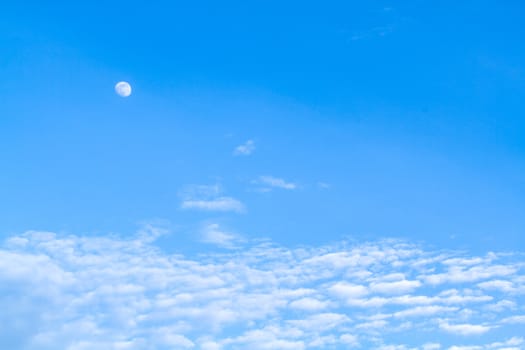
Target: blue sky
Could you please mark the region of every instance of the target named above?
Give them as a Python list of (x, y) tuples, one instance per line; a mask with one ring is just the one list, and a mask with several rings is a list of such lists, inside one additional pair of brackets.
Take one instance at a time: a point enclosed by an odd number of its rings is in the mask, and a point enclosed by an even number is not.
[[(514, 324), (523, 323), (525, 220), (525, 66), (523, 6), (520, 2), (467, 1), (343, 2), (167, 2), (42, 2), (3, 3), (0, 12), (0, 235), (0, 279), (14, 286), (0, 294), (10, 305), (19, 327), (27, 342), (9, 343), (12, 349), (43, 349), (43, 333), (50, 348), (78, 349), (91, 346), (140, 349), (165, 326), (185, 346), (205, 349), (265, 346), (253, 339), (276, 339), (269, 348), (386, 347), (433, 349), (478, 345), (482, 349), (523, 347)], [(170, 318), (148, 309), (158, 329), (136, 322), (134, 327), (116, 322), (106, 324), (84, 304), (48, 323), (62, 330), (69, 323), (88, 321), (101, 332), (82, 332), (65, 339), (30, 319), (46, 320), (45, 315), (77, 292), (80, 298), (111, 283), (137, 287), (132, 294), (146, 304), (170, 294), (207, 293), (216, 285), (203, 284), (202, 290), (146, 289), (141, 271), (113, 283), (111, 274), (97, 273), (89, 265), (56, 255), (66, 240), (81, 261), (95, 254), (101, 267), (121, 258), (133, 267), (137, 264), (126, 256), (132, 250), (168, 275), (175, 273), (172, 258), (184, 256), (184, 264), (200, 266), (201, 278), (207, 279), (207, 268), (214, 265), (224, 286), (224, 299), (266, 297), (281, 289), (311, 291), (287, 296), (269, 312), (252, 313), (223, 306), (238, 321), (219, 319), (212, 335), (178, 326), (203, 320)], [(282, 275), (270, 276), (274, 262), (294, 276), (293, 264), (308, 271), (323, 269), (322, 256), (338, 257), (370, 245), (380, 251), (398, 251), (400, 244), (409, 244), (413, 259), (435, 258), (428, 269), (396, 267), (379, 262), (351, 265), (343, 258), (327, 279), (286, 281)], [(401, 319), (399, 295), (375, 288), (383, 280), (407, 283), (406, 296), (422, 295), (436, 302), (435, 308), (418, 311), (427, 321), (389, 322)], [(259, 289), (242, 279), (248, 276), (228, 266), (228, 258), (243, 269), (256, 269), (271, 286)], [(291, 322), (299, 316), (304, 320), (320, 317), (332, 325), (323, 336), (312, 331), (303, 323)], [(355, 303), (376, 298), (392, 298), (353, 316)], [(28, 275), (7, 261), (19, 261), (30, 272), (46, 256), (41, 278)], [(25, 288), (49, 284), (49, 274), (68, 275), (39, 295)], [(114, 94), (115, 83), (129, 80), (134, 93), (126, 99)], [(478, 296), (484, 305), (442, 301), (451, 295)], [(24, 309), (18, 294), (34, 301), (44, 298), (48, 307)], [(267, 259), (247, 261), (240, 252), (267, 252)], [(404, 344), (406, 332), (426, 329), (423, 337)], [(101, 284), (89, 286), (72, 282), (87, 274)], [(379, 321), (384, 337), (368, 330), (367, 322)], [(202, 313), (218, 312), (208, 294)], [(431, 274), (450, 273), (436, 288)], [(127, 304), (113, 288), (115, 305)], [(144, 239), (144, 229), (163, 233)], [(13, 342), (13, 337), (0, 332), (0, 341)], [(166, 289), (177, 285), (176, 278), (162, 284)], [(451, 268), (450, 257), (466, 259)], [(171, 346), (168, 341), (149, 348), (162, 349)], [(108, 238), (111, 250), (98, 245)], [(284, 255), (274, 256), (273, 245)]]

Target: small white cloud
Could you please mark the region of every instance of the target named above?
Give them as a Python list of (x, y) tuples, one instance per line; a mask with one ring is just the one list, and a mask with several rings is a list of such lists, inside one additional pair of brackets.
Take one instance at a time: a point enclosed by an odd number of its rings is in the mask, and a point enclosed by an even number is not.
[(239, 201), (233, 198), (229, 197), (220, 197), (210, 200), (186, 200), (182, 202), (181, 207), (184, 209), (194, 209), (208, 211), (221, 211), (225, 212), (230, 211), (237, 212), (241, 213), (245, 211), (245, 206)]
[(205, 227), (203, 231), (202, 238), (202, 242), (207, 243), (214, 244), (226, 248), (233, 248), (235, 241), (239, 238), (235, 235), (221, 230), (219, 224), (213, 223), (215, 224), (210, 224)]
[(340, 298), (345, 299), (356, 299), (365, 295), (368, 294), (367, 288), (361, 285), (357, 285), (344, 282), (338, 282), (329, 288), (329, 291)]
[(488, 344), (487, 348), (493, 349), (504, 350), (515, 349), (519, 350), (523, 348), (519, 348), (517, 347), (523, 345), (525, 341), (522, 337), (513, 337), (503, 342), (496, 342), (489, 344)]
[(323, 189), (325, 189), (326, 190), (331, 188), (331, 184), (324, 182), (318, 182), (317, 184), (318, 188)]
[(359, 345), (358, 338), (357, 336), (350, 334), (342, 334), (340, 337), (340, 342), (348, 346), (350, 346), (355, 347)]
[(310, 316), (306, 318), (298, 320), (293, 320), (287, 321), (292, 325), (300, 327), (302, 329), (308, 330), (323, 331), (327, 330), (332, 329), (340, 325), (350, 321), (350, 320), (347, 316), (343, 314), (333, 313), (322, 313), (316, 315)]
[(432, 285), (437, 285), (449, 282), (457, 283), (472, 282), (476, 282), (480, 280), (511, 275), (516, 272), (517, 268), (513, 266), (491, 265), (479, 264), (481, 265), (475, 265), (466, 269), (462, 266), (450, 266), (447, 272), (425, 276), (426, 282)]
[(443, 330), (450, 333), (467, 336), (472, 335), (476, 335), (483, 334), (489, 331), (492, 327), (482, 325), (468, 324), (450, 324), (445, 321), (439, 323), (439, 327)]
[(253, 182), (261, 185), (268, 186), (267, 190), (270, 190), (270, 188), (277, 188), (289, 190), (293, 190), (297, 188), (297, 186), (295, 183), (287, 182), (284, 179), (271, 176), (260, 176), (258, 179)]
[(426, 306), (417, 306), (413, 308), (408, 309), (396, 312), (393, 316), (398, 318), (413, 317), (417, 317), (428, 316), (436, 314), (441, 314), (453, 312), (457, 311), (459, 309), (456, 307), (448, 307), (436, 305), (430, 305)]
[[(170, 347), (178, 349), (185, 348), (193, 348), (195, 344), (184, 336), (176, 334), (172, 334), (168, 332), (164, 332), (159, 336), (158, 340), (162, 345), (166, 345)], [(120, 347), (117, 349), (132, 349), (136, 347)]]
[(142, 222), (141, 227), (137, 233), (137, 236), (144, 242), (152, 242), (156, 240), (160, 237), (169, 233), (169, 230), (163, 227), (169, 224), (168, 222), (164, 222), (161, 220), (153, 220), (150, 222)]
[(462, 346), (454, 345), (450, 347), (449, 346), (448, 350), (481, 350), (484, 348), (481, 346)]
[(515, 315), (506, 318), (501, 321), (502, 323), (507, 324), (525, 324), (525, 315)]
[(390, 282), (386, 282), (372, 283), (370, 286), (371, 291), (379, 293), (388, 294), (402, 294), (413, 290), (421, 286), (420, 282), (416, 280), (404, 280)]
[(484, 308), (487, 310), (495, 312), (501, 312), (507, 310), (513, 310), (517, 308), (516, 302), (509, 300), (504, 299), (497, 302), (493, 304), (486, 305)]
[(240, 145), (235, 148), (233, 154), (236, 156), (246, 156), (252, 154), (255, 149), (255, 143), (253, 140), (249, 140), (245, 142), (246, 143)]
[(182, 209), (189, 209), (207, 211), (236, 212), (241, 213), (246, 211), (245, 207), (243, 203), (236, 199), (228, 196), (221, 196), (222, 190), (219, 185), (214, 185), (210, 186), (206, 185), (192, 185), (190, 186), (186, 186), (181, 192), (182, 201), (181, 206)]
[(492, 281), (488, 281), (480, 283), (477, 285), (482, 289), (489, 290), (493, 289), (494, 290), (499, 290), (503, 292), (510, 293), (514, 292), (516, 289), (514, 287), (512, 282), (503, 280), (490, 280)]
[(374, 320), (367, 322), (362, 323), (357, 325), (356, 328), (359, 329), (365, 329), (369, 330), (374, 329), (384, 329), (385, 327), (388, 323), (386, 320), (380, 319), (376, 319), (378, 320)]
[(294, 301), (290, 303), (290, 307), (294, 309), (298, 309), (308, 311), (315, 311), (325, 309), (328, 305), (328, 303), (326, 302), (321, 301), (317, 299), (308, 297), (304, 297), (306, 298), (299, 299)]

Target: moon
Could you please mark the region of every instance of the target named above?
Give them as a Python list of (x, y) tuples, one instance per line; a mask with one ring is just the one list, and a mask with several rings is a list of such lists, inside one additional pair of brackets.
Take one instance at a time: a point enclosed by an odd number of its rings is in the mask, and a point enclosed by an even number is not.
[(130, 96), (132, 91), (131, 86), (128, 82), (122, 81), (120, 82), (118, 82), (115, 86), (115, 90), (118, 95), (122, 97), (126, 97)]

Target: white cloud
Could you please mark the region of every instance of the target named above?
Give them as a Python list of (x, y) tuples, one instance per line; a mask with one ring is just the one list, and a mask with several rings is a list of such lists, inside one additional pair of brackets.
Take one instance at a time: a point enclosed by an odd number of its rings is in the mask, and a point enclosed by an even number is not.
[(296, 309), (298, 309), (308, 311), (316, 311), (325, 309), (328, 307), (328, 303), (314, 298), (309, 297), (305, 297), (294, 301), (290, 303), (290, 307)]
[[(440, 336), (441, 348), (479, 347), (483, 349), (509, 349), (523, 347), (515, 328), (525, 321), (520, 305), (524, 304), (523, 295), (507, 292), (505, 288), (485, 288), (490, 280), (444, 278), (442, 283), (430, 286), (413, 283), (432, 275), (449, 273), (450, 259), (465, 259), (467, 268), (499, 266), (498, 271), (515, 271), (494, 277), (495, 285), (521, 285), (524, 274), (520, 256), (504, 255), (488, 259), (460, 254), (426, 251), (417, 246), (393, 240), (354, 244), (346, 242), (320, 247), (286, 248), (267, 241), (243, 241), (213, 223), (205, 227), (202, 238), (214, 244), (234, 245), (240, 249), (187, 256), (164, 253), (154, 240), (163, 232), (150, 227), (133, 237), (59, 235), (47, 232), (30, 232), (9, 238), (0, 246), (0, 338), (12, 343), (11, 349), (152, 349), (293, 349), (332, 348), (437, 349), (436, 334)], [(451, 345), (446, 334), (465, 336), (472, 344)], [(221, 191), (212, 187), (193, 189), (193, 194), (217, 196)], [(405, 345), (382, 345), (394, 335), (406, 337)], [(495, 328), (515, 338), (501, 341)], [(399, 283), (402, 294), (388, 283)], [(419, 331), (417, 338), (409, 335)]]
[(521, 323), (525, 324), (525, 315), (515, 315), (503, 319), (501, 322), (505, 324), (521, 324)]
[(348, 346), (356, 347), (359, 345), (358, 338), (357, 336), (350, 334), (342, 334), (340, 337), (340, 342)]
[(491, 289), (500, 290), (503, 292), (515, 292), (516, 290), (512, 282), (504, 280), (492, 280), (490, 281), (486, 281), (478, 284), (478, 288), (479, 287), (483, 289)]
[(252, 154), (255, 149), (255, 143), (253, 140), (249, 140), (245, 142), (246, 143), (240, 145), (235, 148), (233, 154), (237, 156), (246, 156)]
[(243, 213), (246, 209), (243, 203), (236, 199), (231, 197), (221, 195), (222, 191), (218, 185), (209, 186), (205, 185), (192, 185), (190, 186), (186, 186), (181, 192), (182, 201), (181, 206), (182, 209), (189, 209), (207, 211), (234, 212)]
[(358, 324), (355, 329), (363, 329), (368, 330), (372, 329), (374, 330), (379, 329), (383, 329), (388, 325), (388, 321), (387, 321), (383, 319), (378, 319), (374, 320)]
[(411, 317), (415, 317), (428, 316), (438, 314), (443, 315), (444, 313), (448, 313), (457, 311), (459, 309), (456, 307), (448, 307), (437, 305), (431, 305), (427, 306), (418, 306), (400, 311), (394, 313), (393, 316), (400, 318)]
[(491, 327), (483, 325), (469, 324), (450, 324), (446, 321), (444, 321), (439, 323), (439, 327), (443, 330), (447, 332), (465, 336), (472, 335), (476, 335), (483, 334), (489, 331)]
[(331, 335), (323, 336), (320, 335), (308, 343), (307, 342), (307, 347), (310, 348), (326, 348), (326, 347), (331, 345), (332, 346), (338, 342), (335, 336)]
[(271, 176), (260, 176), (254, 183), (269, 187), (268, 188), (268, 189), (273, 188), (277, 188), (289, 190), (293, 190), (297, 188), (297, 186), (295, 183), (287, 182), (284, 179), (278, 178)]
[(513, 337), (501, 342), (495, 342), (486, 344), (478, 345), (454, 345), (448, 348), (448, 350), (490, 350), (494, 349), (501, 350), (520, 350), (522, 349), (521, 345), (524, 343), (524, 339), (520, 337)]
[[(172, 334), (169, 330), (165, 330), (160, 332), (158, 340), (162, 345), (166, 345), (177, 349), (184, 348), (192, 348), (196, 345), (187, 338), (181, 335), (176, 334)], [(128, 348), (136, 348), (132, 346)]]
[(521, 337), (513, 337), (503, 342), (495, 342), (491, 344), (488, 345), (489, 348), (497, 348), (501, 350), (502, 350), (501, 347), (505, 347), (507, 350), (508, 348), (507, 347), (518, 346), (522, 346), (525, 342), (525, 340)]
[(352, 284), (345, 282), (337, 282), (329, 288), (329, 291), (338, 297), (343, 299), (347, 299), (353, 300), (368, 294), (368, 290), (365, 286)]
[(403, 294), (411, 291), (421, 286), (421, 284), (418, 280), (412, 281), (406, 280), (402, 280), (393, 282), (384, 282), (372, 283), (370, 286), (371, 291), (380, 293), (389, 294)]
[(484, 308), (487, 310), (495, 312), (501, 312), (507, 309), (511, 310), (516, 309), (516, 302), (509, 300), (504, 299), (497, 302), (493, 304), (486, 305)]
[(237, 212), (241, 213), (245, 211), (245, 207), (239, 200), (229, 197), (219, 197), (214, 199), (208, 200), (184, 200), (180, 206), (184, 209), (194, 209), (208, 211), (221, 211), (225, 212), (230, 211)]
[(425, 276), (425, 280), (429, 283), (435, 285), (450, 282), (456, 283), (469, 282), (475, 282), (480, 280), (511, 275), (515, 272), (517, 268), (513, 266), (493, 265), (477, 265), (466, 269), (462, 266), (455, 266), (449, 267), (448, 271), (445, 273), (436, 274)]
[(226, 232), (220, 228), (219, 224), (213, 223), (214, 224), (209, 224), (204, 227), (202, 234), (202, 242), (214, 244), (222, 247), (229, 248), (234, 248), (235, 242), (240, 238), (236, 235), (231, 233)]
[(343, 314), (333, 313), (322, 313), (308, 317), (307, 318), (298, 320), (292, 320), (288, 321), (288, 323), (299, 328), (304, 330), (319, 331), (323, 331), (335, 328), (336, 327), (349, 321), (350, 321), (349, 317)]

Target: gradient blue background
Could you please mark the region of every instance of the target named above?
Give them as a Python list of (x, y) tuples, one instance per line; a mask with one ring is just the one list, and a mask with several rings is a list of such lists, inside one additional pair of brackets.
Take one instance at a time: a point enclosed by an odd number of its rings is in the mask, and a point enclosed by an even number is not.
[[(162, 220), (178, 234), (167, 241), (169, 249), (191, 248), (200, 225), (212, 219), (247, 237), (268, 237), (285, 244), (320, 244), (345, 237), (368, 238), (392, 236), (424, 241), (438, 246), (479, 250), (524, 248), (525, 238), (525, 87), (524, 4), (520, 1), (406, 1), (402, 2), (364, 1), (284, 2), (280, 1), (172, 2), (103, 1), (65, 2), (9, 1), (0, 5), (0, 233), (5, 236), (31, 229), (87, 234), (105, 232), (132, 233), (141, 221)], [(221, 184), (226, 194), (244, 202), (246, 214), (181, 211), (180, 190), (190, 184)], [(271, 175), (299, 184), (297, 191), (254, 192), (252, 181), (261, 175)], [(256, 151), (248, 157), (233, 157), (233, 149), (249, 139), (255, 140)], [(120, 80), (129, 80), (134, 90), (131, 98), (121, 99), (112, 88)], [(318, 182), (331, 184), (329, 189), (318, 188)]]

